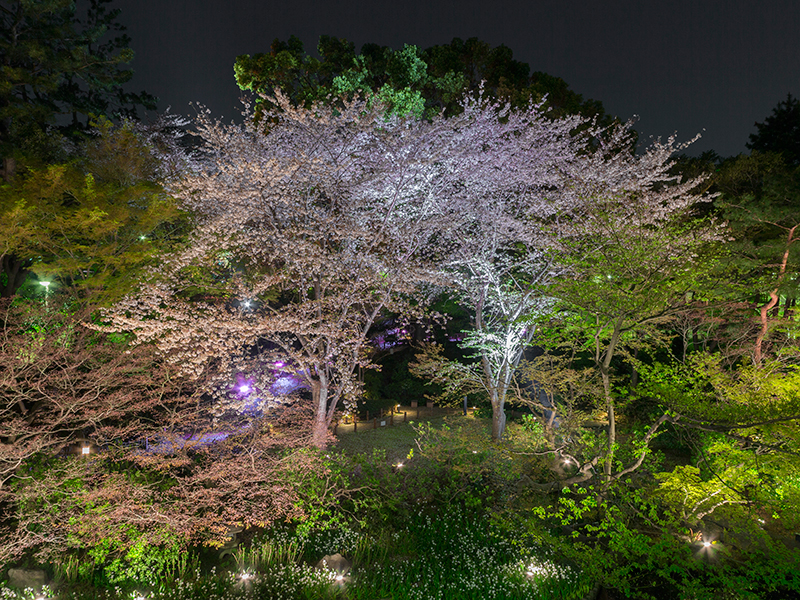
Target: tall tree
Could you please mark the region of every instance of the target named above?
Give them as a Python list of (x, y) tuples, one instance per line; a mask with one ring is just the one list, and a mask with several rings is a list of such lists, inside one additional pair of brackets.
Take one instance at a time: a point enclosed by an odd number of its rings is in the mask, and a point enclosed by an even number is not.
[(4, 0), (0, 5), (0, 147), (0, 154), (5, 160), (4, 172), (7, 178), (13, 169), (11, 160), (18, 159), (21, 154), (48, 159), (60, 152), (53, 142), (52, 129), (57, 128), (64, 134), (87, 128), (90, 114), (109, 117), (134, 115), (137, 106), (155, 109), (155, 98), (145, 93), (135, 94), (123, 91), (122, 85), (132, 77), (132, 71), (126, 66), (133, 58), (129, 37), (120, 33), (125, 30), (117, 21), (120, 9), (108, 10), (107, 5), (112, 0), (91, 0), (86, 14), (79, 14), (72, 0)]
[[(305, 54), (302, 42), (292, 35), (287, 42), (275, 39), (270, 52), (237, 57), (234, 67), (237, 83), (241, 89), (269, 95), (280, 89), (297, 105), (307, 106), (313, 101), (373, 94), (391, 110), (404, 114), (431, 114), (443, 110), (448, 116), (460, 111), (464, 94), (488, 98), (523, 109), (546, 98), (546, 107), (552, 109), (553, 118), (579, 114), (606, 124), (611, 123), (600, 102), (584, 99), (570, 89), (564, 80), (539, 72), (530, 75), (530, 66), (514, 59), (511, 49), (503, 45), (494, 48), (476, 38), (465, 40), (454, 38), (450, 44), (433, 46), (422, 50), (407, 44), (401, 51), (371, 43), (363, 45), (358, 55), (352, 42), (329, 36), (321, 36), (318, 46), (319, 59)], [(255, 117), (260, 118), (260, 108)]]
[(160, 184), (173, 175), (181, 156), (170, 129), (181, 122), (167, 117), (148, 127), (127, 122), (117, 128), (105, 119), (96, 124), (93, 137), (83, 144), (80, 157), (69, 162), (20, 169), (12, 182), (0, 184), (0, 231), (2, 235), (3, 297), (12, 297), (23, 283), (29, 271), (37, 273), (41, 279), (91, 294), (99, 301), (98, 293), (108, 298), (119, 297), (131, 286), (138, 268), (154, 259), (179, 237), (184, 222), (172, 199)]
[(791, 94), (787, 94), (786, 101), (780, 101), (763, 123), (755, 122), (757, 133), (749, 135), (749, 141), (746, 145), (749, 149), (763, 153), (770, 152), (781, 154), (788, 165), (795, 167), (800, 166), (800, 100), (793, 98)]
[(759, 365), (772, 348), (777, 350), (787, 335), (779, 330), (790, 317), (798, 294), (798, 272), (800, 268), (800, 220), (798, 210), (800, 206), (800, 170), (786, 164), (782, 154), (772, 152), (764, 153), (754, 151), (750, 156), (739, 156), (724, 163), (715, 179), (715, 187), (722, 192), (716, 204), (722, 215), (730, 222), (733, 238), (729, 244), (728, 277), (734, 287), (733, 296), (736, 301), (748, 300), (757, 310), (757, 329), (752, 345), (752, 360)]
[(608, 438), (604, 461), (604, 473), (606, 484), (631, 470), (625, 469), (614, 475), (615, 450), (617, 443), (617, 393), (614, 389), (612, 364), (625, 345), (635, 346), (642, 333), (654, 331), (654, 326), (663, 323), (685, 308), (691, 294), (703, 290), (713, 262), (703, 258), (704, 246), (718, 237), (715, 228), (701, 222), (700, 227), (692, 222), (691, 210), (696, 203), (711, 199), (693, 194), (699, 180), (680, 181), (669, 174), (672, 144), (655, 144), (646, 155), (631, 161), (642, 161), (640, 171), (619, 171), (621, 178), (614, 182), (610, 179), (598, 180), (594, 193), (575, 218), (563, 222), (562, 239), (568, 240), (558, 253), (570, 276), (559, 279), (549, 292), (562, 303), (562, 308), (578, 317), (572, 324), (572, 331), (579, 335), (602, 381), (603, 402), (608, 423)]

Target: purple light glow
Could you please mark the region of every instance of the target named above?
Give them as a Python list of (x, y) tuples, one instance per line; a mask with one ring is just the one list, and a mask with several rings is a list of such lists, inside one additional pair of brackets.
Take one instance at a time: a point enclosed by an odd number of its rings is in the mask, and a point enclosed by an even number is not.
[(240, 393), (245, 394), (249, 393), (251, 389), (249, 385), (247, 384), (243, 384), (238, 387)]
[(281, 368), (281, 367), (285, 366), (285, 363), (281, 361), (277, 361), (273, 363), (273, 366), (277, 368)]
[(291, 375), (285, 375), (279, 378), (270, 386), (270, 392), (275, 395), (278, 396), (289, 394), (304, 387), (299, 378)]

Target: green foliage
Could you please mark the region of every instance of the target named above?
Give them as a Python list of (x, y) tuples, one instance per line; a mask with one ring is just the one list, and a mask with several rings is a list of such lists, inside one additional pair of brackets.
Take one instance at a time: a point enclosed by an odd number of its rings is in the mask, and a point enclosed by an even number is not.
[(275, 39), (269, 53), (237, 56), (234, 66), (235, 79), (240, 88), (268, 96), (257, 100), (256, 118), (261, 120), (267, 107), (275, 107), (268, 97), (280, 89), (296, 105), (308, 107), (314, 101), (332, 102), (358, 94), (386, 104), (389, 114), (419, 118), (442, 111), (449, 115), (459, 112), (463, 95), (483, 93), (485, 98), (508, 102), (517, 107), (526, 107), (531, 102), (545, 101), (555, 118), (571, 114), (582, 114), (607, 125), (611, 122), (599, 101), (585, 100), (560, 79), (540, 72), (530, 75), (530, 66), (513, 59), (513, 52), (503, 44), (495, 48), (475, 38), (465, 40), (454, 38), (450, 44), (433, 46), (423, 50), (407, 44), (400, 51), (368, 42), (356, 55), (354, 43), (328, 36), (321, 36), (318, 46), (319, 59), (306, 55), (301, 40), (292, 35), (287, 42)]
[(381, 597), (414, 600), (442, 597), (456, 600), (469, 599), (477, 597), (502, 599), (529, 598), (563, 598), (588, 592), (589, 584), (580, 574), (564, 565), (557, 566), (546, 557), (544, 550), (523, 537), (517, 529), (510, 525), (473, 512), (449, 508), (435, 514), (421, 512), (411, 516), (403, 528), (384, 538), (392, 543), (386, 559), (353, 572), (354, 585), (348, 590), (350, 598), (363, 599)]
[(715, 204), (721, 214), (729, 223), (733, 239), (726, 246), (726, 256), (719, 269), (719, 278), (726, 282), (727, 296), (733, 301), (745, 299), (756, 304), (760, 319), (759, 329), (743, 327), (742, 318), (753, 314), (753, 305), (740, 306), (724, 323), (733, 333), (732, 350), (745, 355), (750, 349), (741, 340), (755, 338), (754, 357), (758, 363), (765, 356), (780, 356), (788, 350), (796, 353), (796, 323), (791, 317), (798, 293), (800, 265), (800, 221), (797, 214), (798, 199), (800, 195), (800, 170), (780, 154), (754, 151), (750, 156), (740, 156), (725, 162), (714, 180), (716, 188), (722, 192)]
[[(177, 538), (165, 539), (159, 546), (149, 542), (148, 537), (130, 526), (125, 532), (125, 542), (121, 537), (104, 539), (87, 550), (87, 554), (93, 561), (94, 570), (100, 573), (103, 580), (111, 584), (127, 584), (136, 583), (155, 586), (163, 578), (174, 579), (176, 575), (186, 571), (188, 558), (184, 545)], [(91, 567), (86, 564), (87, 576)]]
[[(656, 598), (655, 594), (666, 594), (678, 598), (760, 598), (766, 592), (790, 594), (799, 592), (798, 583), (789, 576), (798, 551), (787, 550), (783, 544), (756, 530), (755, 538), (741, 544), (742, 528), (720, 540), (720, 532), (691, 529), (663, 514), (657, 500), (645, 490), (619, 487), (602, 496), (592, 487), (584, 489), (565, 489), (555, 503), (533, 508), (529, 522), (530, 531), (581, 566), (587, 576), (629, 598)], [(703, 540), (715, 542), (708, 547), (703, 546)]]
[(323, 35), (318, 43), (321, 61), (304, 54), (303, 45), (297, 37), (291, 36), (288, 42), (274, 41), (270, 54), (244, 55), (237, 57), (234, 68), (237, 83), (241, 89), (255, 92), (267, 96), (257, 99), (256, 119), (261, 119), (266, 109), (275, 106), (269, 97), (278, 90), (287, 95), (296, 105), (308, 107), (314, 101), (332, 101), (336, 98), (350, 98), (358, 94), (387, 105), (387, 116), (392, 115), (422, 117), (425, 110), (425, 101), (422, 90), (427, 81), (426, 65), (415, 46), (405, 45), (403, 49), (395, 52), (390, 48), (366, 44), (360, 55), (356, 55), (353, 43)]
[(733, 370), (724, 368), (722, 357), (696, 354), (685, 364), (655, 364), (642, 370), (642, 390), (653, 395), (672, 411), (675, 425), (684, 429), (684, 437), (691, 445), (696, 466), (677, 466), (673, 472), (660, 475), (661, 491), (668, 496), (673, 509), (689, 520), (716, 507), (735, 504), (757, 510), (763, 515), (775, 515), (785, 521), (784, 527), (796, 527), (797, 502), (800, 497), (800, 464), (797, 459), (798, 424), (800, 371), (795, 367), (774, 361), (767, 362), (760, 367), (745, 365)]
[(447, 356), (443, 345), (433, 343), (423, 345), (419, 352), (415, 355), (413, 362), (408, 362), (408, 370), (411, 375), (422, 381), (431, 392), (425, 396), (441, 405), (458, 405), (462, 402), (465, 395), (475, 398), (485, 398), (486, 393), (479, 364), (468, 359), (455, 359)]
[(435, 396), (437, 390), (435, 385), (430, 385), (411, 374), (409, 366), (415, 358), (408, 356), (408, 352), (399, 352), (380, 359), (380, 370), (364, 370), (364, 378), (365, 400), (363, 407), (371, 413), (375, 413), (379, 409), (385, 409), (400, 404), (407, 406), (416, 401), (421, 404), (425, 403), (429, 396)]
[(141, 267), (149, 264), (179, 241), (185, 225), (173, 199), (158, 185), (158, 166), (150, 151), (129, 125), (114, 127), (105, 119), (97, 123), (97, 137), (87, 146), (85, 158), (68, 163), (21, 169), (13, 181), (0, 185), (0, 230), (5, 240), (4, 253), (29, 264), (40, 280), (52, 281), (52, 293), (69, 287), (98, 295), (97, 300), (111, 300), (130, 290)]
[(285, 528), (274, 528), (258, 536), (249, 546), (243, 546), (235, 550), (233, 554), (237, 569), (241, 572), (268, 571), (275, 568), (297, 563), (304, 554), (304, 540), (297, 536), (292, 534)]

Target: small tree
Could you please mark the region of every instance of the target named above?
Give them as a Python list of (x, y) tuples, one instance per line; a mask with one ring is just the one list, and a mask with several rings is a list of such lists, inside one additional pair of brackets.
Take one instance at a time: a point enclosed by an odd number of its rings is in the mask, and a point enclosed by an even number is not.
[(641, 161), (651, 163), (650, 173), (655, 179), (632, 190), (626, 189), (635, 179), (617, 188), (611, 188), (585, 205), (579, 216), (562, 224), (570, 233), (561, 251), (560, 260), (569, 274), (551, 287), (550, 293), (562, 303), (563, 309), (578, 316), (572, 323), (572, 333), (579, 335), (601, 378), (604, 404), (608, 422), (608, 445), (605, 455), (604, 472), (606, 483), (630, 471), (630, 467), (613, 474), (616, 443), (616, 396), (613, 383), (612, 362), (625, 345), (634, 346), (644, 337), (652, 337), (654, 326), (665, 322), (686, 308), (693, 295), (706, 289), (713, 261), (704, 255), (708, 243), (718, 237), (714, 226), (692, 220), (691, 211), (694, 204), (710, 198), (692, 194), (699, 181), (671, 182), (667, 174), (670, 164), (666, 159), (671, 151), (669, 144), (650, 149), (654, 155)]

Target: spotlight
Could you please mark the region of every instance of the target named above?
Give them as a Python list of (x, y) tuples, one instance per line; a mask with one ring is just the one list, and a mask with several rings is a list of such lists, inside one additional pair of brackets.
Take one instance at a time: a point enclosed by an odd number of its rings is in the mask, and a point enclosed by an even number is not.
[(86, 455), (90, 454), (91, 448), (90, 446), (86, 445), (82, 447), (81, 451), (82, 455)]

